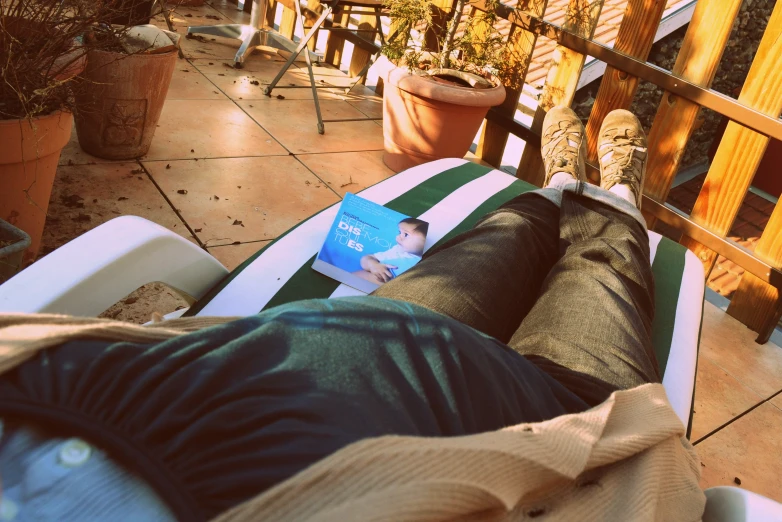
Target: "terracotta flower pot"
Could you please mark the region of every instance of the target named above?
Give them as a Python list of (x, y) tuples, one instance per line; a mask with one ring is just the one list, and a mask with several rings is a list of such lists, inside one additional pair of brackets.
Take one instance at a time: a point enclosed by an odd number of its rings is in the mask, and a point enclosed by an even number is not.
[(31, 237), (31, 247), (26, 251), (24, 262), (26, 264), (34, 260), (39, 249), (53, 183), (61, 151), (68, 142), (71, 134), (73, 118), (71, 113), (59, 111), (52, 114), (27, 120), (8, 120), (0, 121), (0, 200), (0, 218), (26, 232)]
[(505, 88), (501, 85), (485, 89), (479, 89), (440, 83), (429, 77), (410, 74), (408, 70), (400, 67), (390, 71), (383, 97), (384, 162), (389, 168), (397, 172), (419, 164), (447, 157), (462, 157), (466, 154), (490, 107), (500, 104), (505, 100)]
[(87, 67), (82, 76), (90, 82), (81, 89), (77, 98), (76, 130), (81, 148), (92, 155), (108, 159), (130, 159), (142, 156), (149, 150), (173, 74), (177, 58), (177, 51), (159, 54), (136, 54), (132, 55), (96, 50), (90, 50), (87, 56)]

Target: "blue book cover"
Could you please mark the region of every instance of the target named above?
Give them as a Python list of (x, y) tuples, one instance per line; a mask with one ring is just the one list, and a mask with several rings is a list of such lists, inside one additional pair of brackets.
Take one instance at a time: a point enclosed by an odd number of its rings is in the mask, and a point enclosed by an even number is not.
[(428, 226), (426, 222), (397, 212), (347, 192), (333, 223), (313, 265), (313, 269), (354, 288), (369, 293), (384, 283), (400, 275), (420, 261), (424, 248)]

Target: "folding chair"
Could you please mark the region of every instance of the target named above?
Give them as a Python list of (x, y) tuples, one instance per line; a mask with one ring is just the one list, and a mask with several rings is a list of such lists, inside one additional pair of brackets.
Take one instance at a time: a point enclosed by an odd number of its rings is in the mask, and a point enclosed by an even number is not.
[[(309, 31), (305, 33), (302, 12), (299, 0), (294, 1), (296, 11), (298, 28), (304, 36), (292, 54), (273, 80), (264, 90), (265, 95), (270, 96), (274, 88), (307, 88), (307, 86), (277, 86), (278, 83), (302, 51), (306, 49), (309, 42), (320, 30), (335, 32), (356, 32), (353, 30), (333, 23), (329, 24), (325, 23), (329, 15), (338, 7), (364, 8), (363, 12), (351, 10), (350, 15), (359, 14), (374, 15), (376, 20), (373, 37), (378, 36), (383, 47), (386, 42), (382, 29), (381, 16), (388, 16), (383, 10), (383, 0), (333, 0), (327, 4), (325, 0), (320, 0), (327, 6), (313, 24)], [(305, 53), (305, 60), (307, 67), (318, 121), (317, 126), (319, 134), (324, 134), (326, 122), (372, 121), (382, 118), (356, 118), (330, 119), (324, 120), (322, 116), (317, 92), (317, 88), (334, 88), (334, 85), (316, 85), (312, 64), (309, 53)], [(347, 95), (354, 86), (362, 81), (371, 66), (380, 54), (380, 49), (378, 49), (359, 73), (356, 80), (344, 91)]]

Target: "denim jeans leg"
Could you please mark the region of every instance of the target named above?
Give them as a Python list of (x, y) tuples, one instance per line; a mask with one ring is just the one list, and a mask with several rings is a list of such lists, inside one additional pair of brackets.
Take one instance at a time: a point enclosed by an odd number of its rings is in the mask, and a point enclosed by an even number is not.
[(599, 404), (614, 391), (661, 380), (651, 341), (651, 327), (654, 311), (654, 284), (649, 258), (648, 234), (635, 212), (625, 212), (610, 204), (612, 194), (594, 187), (585, 188), (578, 186), (562, 192), (560, 219), (560, 259), (552, 268), (543, 284), (540, 297), (508, 344), (514, 349), (591, 405)]
[(373, 295), (417, 304), (457, 320), (503, 342), (507, 343), (538, 297), (541, 284), (558, 257), (559, 219), (559, 206), (536, 193), (527, 193), (517, 197), (480, 220), (472, 230), (459, 235), (426, 253), (422, 261), (404, 274), (380, 287)]

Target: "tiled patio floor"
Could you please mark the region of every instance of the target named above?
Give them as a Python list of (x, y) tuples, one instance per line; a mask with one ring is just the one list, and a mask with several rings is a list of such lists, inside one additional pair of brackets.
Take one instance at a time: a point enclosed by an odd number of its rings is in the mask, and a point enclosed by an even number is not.
[[(135, 214), (167, 227), (205, 249), (231, 270), (265, 244), (301, 220), (340, 199), (346, 191), (357, 191), (393, 174), (382, 163), (382, 129), (377, 121), (327, 124), (325, 136), (318, 135), (310, 92), (301, 88), (278, 91), (285, 99), (263, 97), (262, 89), (281, 65), (279, 58), (256, 52), (242, 71), (230, 67), (237, 44), (229, 41), (186, 41), (184, 45), (188, 59), (179, 61), (150, 154), (138, 161), (112, 162), (88, 156), (79, 149), (75, 133), (62, 156), (50, 206), (44, 241), (44, 254), (117, 215)], [(698, 370), (692, 438), (703, 461), (703, 487), (732, 484), (738, 476), (741, 486), (782, 501), (782, 375), (782, 350), (774, 344), (755, 345), (754, 334), (712, 304), (706, 303)], [(105, 315), (138, 322), (148, 321), (152, 311), (168, 312), (185, 303), (166, 287), (154, 283), (136, 292), (110, 309)], [(324, 111), (342, 117), (377, 116), (381, 101), (361, 87), (350, 96), (322, 88)], [(181, 9), (175, 21), (181, 34), (188, 24), (217, 23), (205, 14), (243, 22), (245, 15), (230, 4), (217, 4), (217, 8)], [(306, 81), (301, 68), (287, 74), (286, 83), (301, 85)], [(321, 67), (318, 78), (338, 82), (339, 72)]]

